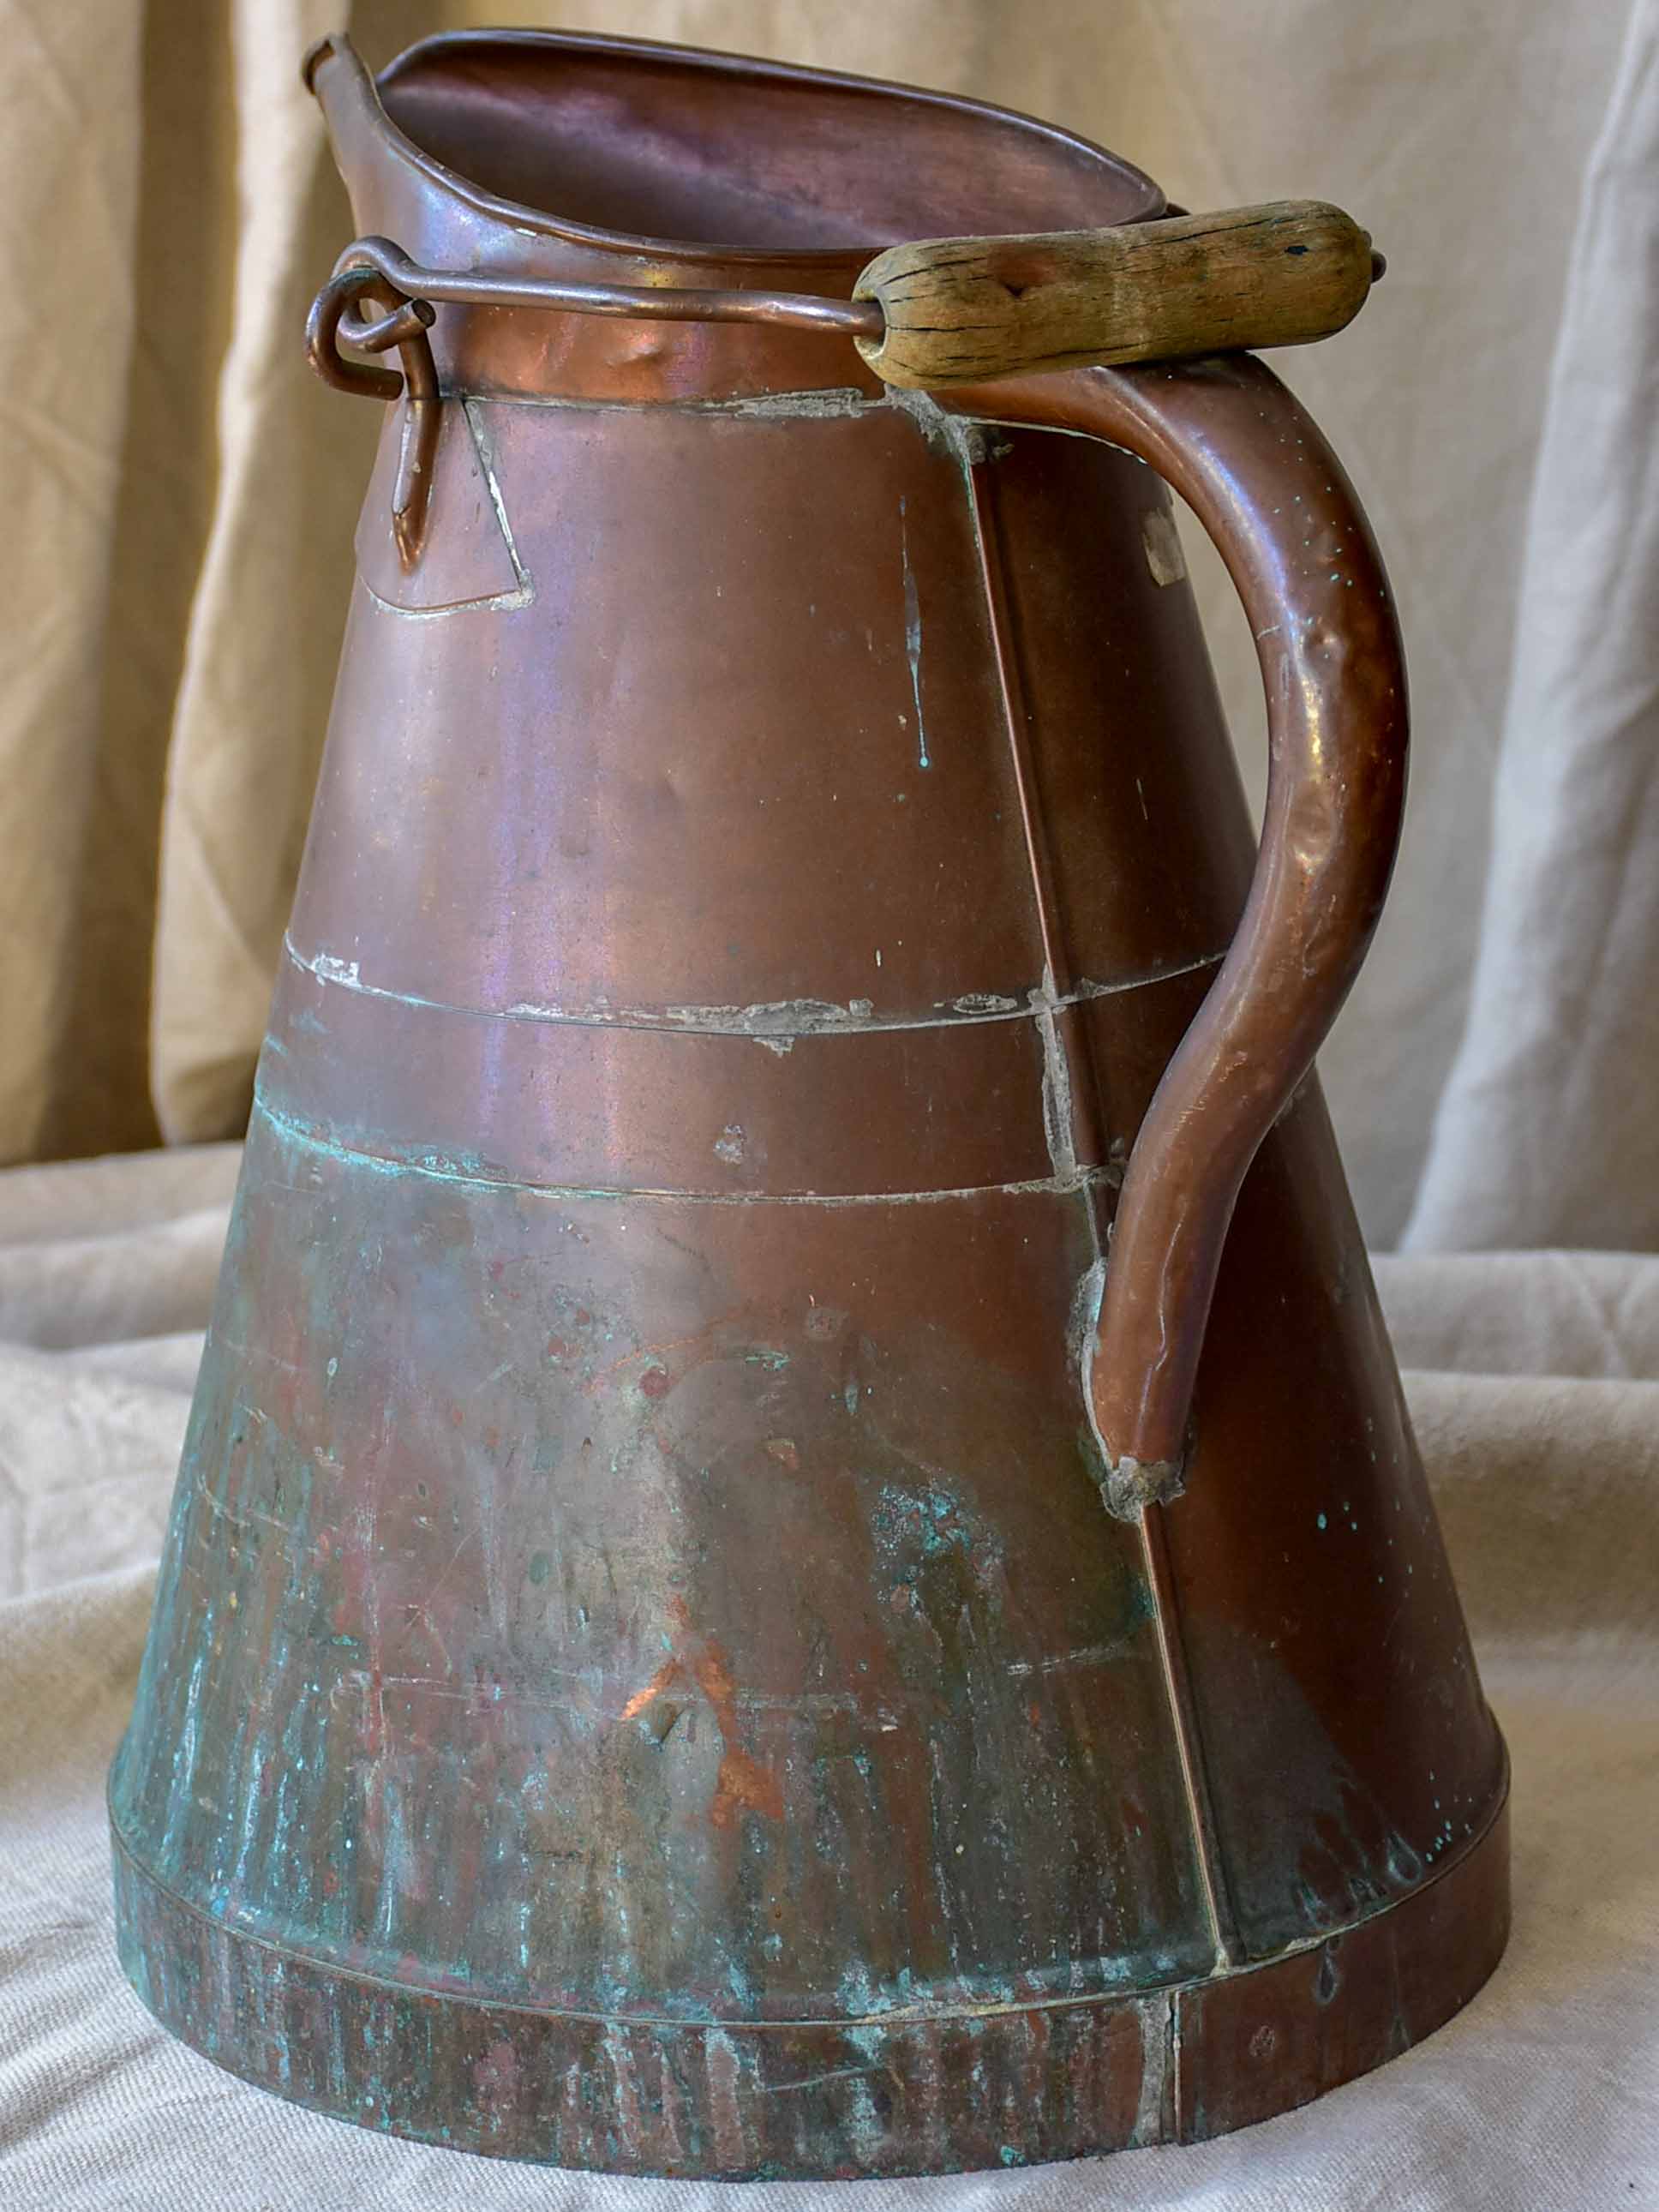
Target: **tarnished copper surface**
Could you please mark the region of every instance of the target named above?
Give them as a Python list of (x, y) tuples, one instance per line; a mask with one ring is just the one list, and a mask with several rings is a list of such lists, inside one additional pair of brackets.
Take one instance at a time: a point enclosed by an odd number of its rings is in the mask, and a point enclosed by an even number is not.
[[(436, 387), (416, 541), (392, 520), (408, 471), (409, 402), (387, 407), (330, 737), (132, 1723), (111, 1777), (122, 1959), (159, 2017), (234, 2071), (362, 2124), (513, 2156), (681, 2176), (935, 2172), (1203, 2136), (1299, 2103), (1425, 2035), (1472, 1995), (1502, 1950), (1507, 1901), (1504, 1748), (1484, 1704), (1310, 1056), (1365, 945), (1397, 832), (1404, 699), (1387, 588), (1352, 495), (1305, 416), (1250, 362), (1069, 374), (895, 402), (842, 335), (770, 325), (648, 323), (443, 302), (428, 331)], [(435, 41), (371, 82), (337, 40), (313, 66), (362, 228), (439, 270), (835, 294), (888, 238), (1124, 218), (1162, 206), (1155, 187), (1075, 139), (963, 103), (628, 43), (520, 33)], [(1230, 561), (1260, 639), (1274, 729), (1267, 839), (1257, 860), (1163, 481), (1189, 496)], [(387, 344), (428, 341), (381, 296)]]

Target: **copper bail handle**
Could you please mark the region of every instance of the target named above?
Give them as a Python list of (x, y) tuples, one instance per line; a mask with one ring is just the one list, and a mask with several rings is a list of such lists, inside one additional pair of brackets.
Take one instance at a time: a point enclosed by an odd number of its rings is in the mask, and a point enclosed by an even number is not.
[(1340, 329), (1358, 313), (1382, 265), (1366, 234), (1340, 210), (1317, 202), (1281, 202), (1212, 216), (1188, 216), (1089, 232), (920, 242), (888, 249), (862, 270), (850, 300), (764, 289), (608, 284), (423, 267), (386, 238), (359, 239), (340, 257), (334, 283), (362, 270), (379, 273), (379, 293), (394, 302), (393, 318), (373, 325), (342, 325), (326, 286), (313, 306), (307, 340), (313, 368), (337, 388), (392, 397), (390, 387), (341, 360), (334, 336), (373, 350), (414, 335), (395, 305), (409, 301), (429, 325), (432, 303), (569, 312), (647, 320), (738, 322), (794, 327), (853, 339), (867, 364), (890, 385), (926, 389), (1087, 362), (1116, 363), (1313, 342)]
[(1109, 1469), (1107, 1502), (1127, 1517), (1181, 1488), (1197, 1369), (1222, 1249), (1240, 1186), (1259, 1146), (1303, 1080), (1357, 973), (1377, 922), (1396, 851), (1405, 793), (1407, 738), (1406, 676), (1395, 612), (1379, 554), (1352, 487), (1310, 416), (1261, 362), (1237, 354), (1183, 365), (1089, 369), (947, 390), (939, 404), (977, 420), (1092, 434), (1140, 457), (1188, 501), (1220, 550), (1251, 623), (1269, 706), (1269, 776), (1262, 838), (1243, 914), (1221, 969), (1162, 1079), (1130, 1153), (1111, 1237), (1097, 1332), (1086, 1355), (1085, 1386)]
[(894, 246), (871, 261), (854, 284), (854, 300), (877, 302), (884, 317), (882, 336), (855, 339), (865, 362), (890, 385), (932, 390), (991, 377), (1093, 363), (1109, 365), (1316, 342), (1344, 327), (1359, 311), (1384, 265), (1366, 233), (1338, 207), (1315, 201), (1281, 201), (1208, 215), (1185, 215), (1089, 231), (925, 241)]

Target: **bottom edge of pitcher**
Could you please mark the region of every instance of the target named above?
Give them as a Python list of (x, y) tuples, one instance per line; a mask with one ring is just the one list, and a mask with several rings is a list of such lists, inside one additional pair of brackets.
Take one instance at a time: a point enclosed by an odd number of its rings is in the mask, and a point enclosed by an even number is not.
[(1501, 1958), (1509, 1929), (1509, 1824), (1503, 1807), (1481, 1834), (1431, 1881), (1382, 1911), (1302, 1949), (1178, 1987), (939, 2017), (767, 2023), (629, 2021), (534, 2010), (367, 1978), (249, 1935), (201, 1911), (147, 1872), (115, 1836), (116, 1921), (122, 1965), (138, 1995), (163, 2027), (223, 2069), (291, 2102), (386, 2134), (516, 2160), (647, 2176), (731, 2179), (897, 2177), (1034, 2164), (1215, 2136), (1303, 2105), (1398, 2055), (1438, 2028), (1474, 1996)]

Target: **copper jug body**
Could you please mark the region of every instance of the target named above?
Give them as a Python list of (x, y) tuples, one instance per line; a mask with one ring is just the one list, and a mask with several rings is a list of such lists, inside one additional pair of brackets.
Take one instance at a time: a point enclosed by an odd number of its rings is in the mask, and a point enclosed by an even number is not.
[[(1018, 378), (923, 400), (890, 398), (842, 333), (767, 324), (567, 317), (497, 302), (438, 308), (429, 380), (386, 409), (332, 722), (133, 1720), (111, 1778), (122, 1960), (169, 2027), (251, 2081), (361, 2124), (489, 2153), (629, 2172), (733, 2177), (946, 2172), (1208, 2136), (1305, 2100), (1425, 2036), (1479, 1988), (1506, 1934), (1505, 1760), (1475, 1670), (1310, 1057), (1365, 946), (1394, 850), (1403, 769), (1403, 680), (1382, 574), (1346, 478), (1303, 412), (1254, 361)], [(1066, 134), (964, 102), (665, 48), (546, 33), (429, 41), (372, 82), (342, 40), (313, 62), (360, 228), (427, 267), (591, 283), (845, 295), (871, 251), (905, 236), (1135, 220), (1163, 204), (1146, 179)], [(1259, 631), (1276, 752), (1258, 859), (1180, 558), (1166, 479), (1218, 537)]]

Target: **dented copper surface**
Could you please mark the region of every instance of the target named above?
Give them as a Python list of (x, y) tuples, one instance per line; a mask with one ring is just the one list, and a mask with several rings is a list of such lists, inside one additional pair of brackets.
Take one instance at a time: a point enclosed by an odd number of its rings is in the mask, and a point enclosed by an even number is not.
[[(413, 322), (383, 296), (384, 344), (430, 349), (434, 380), (386, 409), (331, 733), (132, 1723), (111, 1778), (122, 1960), (157, 2015), (222, 2065), (319, 2110), (435, 2142), (580, 2166), (726, 2177), (937, 2172), (1204, 2137), (1304, 2101), (1427, 2035), (1480, 1985), (1506, 1932), (1504, 1748), (1485, 1705), (1310, 1057), (1368, 939), (1394, 848), (1403, 771), (1403, 680), (1382, 573), (1346, 481), (1294, 402), (1250, 361), (1024, 379), (932, 401), (885, 398), (843, 331), (614, 319), (451, 301)], [(1129, 219), (1163, 205), (1146, 179), (1066, 135), (953, 100), (616, 40), (493, 33), (431, 41), (371, 83), (340, 40), (313, 69), (362, 229), (425, 265), (548, 281), (755, 287), (832, 299), (892, 239)], [(1163, 482), (1189, 497), (1227, 554), (1261, 639), (1273, 713), (1273, 787), (1258, 867)], [(330, 295), (332, 335), (368, 281)]]

